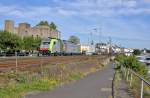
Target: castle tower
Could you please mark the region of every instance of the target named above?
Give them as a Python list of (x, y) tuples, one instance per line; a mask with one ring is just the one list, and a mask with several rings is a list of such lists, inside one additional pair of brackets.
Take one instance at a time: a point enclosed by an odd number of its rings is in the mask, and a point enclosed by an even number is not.
[(10, 20), (5, 20), (5, 31), (12, 33), (14, 33), (14, 21)]
[(25, 36), (29, 36), (27, 35), (31, 32), (29, 32), (30, 28), (30, 24), (26, 23), (20, 23), (18, 29), (18, 34), (23, 37)]

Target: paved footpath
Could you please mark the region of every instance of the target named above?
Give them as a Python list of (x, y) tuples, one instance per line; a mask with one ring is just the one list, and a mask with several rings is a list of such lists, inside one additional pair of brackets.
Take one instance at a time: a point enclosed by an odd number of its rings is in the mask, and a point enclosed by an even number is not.
[(112, 89), (112, 79), (114, 74), (114, 70), (112, 65), (110, 65), (108, 66), (102, 70), (91, 74), (80, 80), (76, 82), (64, 85), (65, 86), (59, 87), (57, 88), (52, 91), (43, 92), (35, 94), (28, 95), (24, 98), (111, 98), (112, 92), (111, 93)]

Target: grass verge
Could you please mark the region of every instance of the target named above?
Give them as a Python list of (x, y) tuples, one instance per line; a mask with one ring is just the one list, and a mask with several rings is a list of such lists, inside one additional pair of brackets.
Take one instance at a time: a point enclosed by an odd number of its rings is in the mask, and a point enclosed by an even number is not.
[[(44, 91), (51, 90), (60, 85), (63, 82), (59, 79), (55, 78), (49, 78), (45, 76), (46, 77), (44, 77), (40, 79), (36, 78), (37, 77), (32, 77), (32, 79), (31, 80), (27, 80), (29, 79), (24, 77), (24, 81), (20, 81), (13, 83), (8, 84), (0, 88), (0, 98), (22, 98), (26, 93), (34, 91)], [(83, 76), (79, 73), (71, 73), (68, 77), (64, 78), (67, 80), (65, 81), (73, 81), (78, 80)]]
[(56, 65), (51, 65), (35, 67), (31, 68), (27, 71), (20, 72), (18, 71), (17, 75), (16, 73), (12, 71), (12, 72), (0, 74), (0, 98), (23, 98), (27, 93), (31, 92), (42, 91), (46, 91), (51, 90), (65, 83), (78, 80), (87, 75), (87, 74), (85, 76), (85, 73), (89, 73), (96, 71), (96, 69), (100, 69), (103, 67), (99, 59), (94, 60), (96, 61), (91, 62), (91, 60), (90, 60), (85, 63), (77, 63), (78, 66), (70, 65), (62, 65), (64, 64)]

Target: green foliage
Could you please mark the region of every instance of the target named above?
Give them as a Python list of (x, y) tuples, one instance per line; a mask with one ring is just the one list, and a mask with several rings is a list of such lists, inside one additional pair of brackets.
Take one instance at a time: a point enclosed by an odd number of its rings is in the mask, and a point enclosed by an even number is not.
[[(6, 74), (7, 78), (11, 83), (10, 83), (5, 86), (0, 88), (0, 98), (23, 98), (24, 95), (29, 92), (36, 91), (45, 91), (50, 90), (56, 87), (62, 83), (64, 82), (61, 80), (60, 79), (59, 74), (58, 77), (56, 75), (52, 76), (49, 76), (49, 73), (45, 74), (44, 76), (40, 78), (36, 76), (32, 76), (33, 74), (30, 75), (29, 73), (20, 73), (16, 74), (15, 72), (10, 72), (12, 73)], [(67, 72), (68, 75), (64, 74), (62, 74), (63, 76), (61, 77), (66, 77), (65, 80), (66, 81), (73, 81), (81, 79), (84, 76), (80, 73), (76, 72), (68, 71), (69, 69), (68, 70), (65, 66), (61, 66), (61, 70), (66, 72)], [(16, 81), (17, 82), (12, 82), (12, 81)], [(45, 68), (48, 69), (50, 68)]]
[(46, 26), (50, 26), (49, 25), (48, 21), (41, 21), (36, 25), (39, 26), (44, 26), (42, 25)]
[(24, 37), (23, 40), (24, 46), (23, 44), (23, 49), (28, 50), (33, 50), (33, 45), (32, 47), (34, 40), (32, 37)]
[(116, 56), (115, 59), (117, 61), (122, 64), (123, 63), (126, 56), (124, 54), (120, 54)]
[(21, 48), (22, 41), (20, 37), (16, 35), (5, 31), (1, 31), (0, 34), (0, 49), (5, 50), (17, 50)]
[(83, 74), (79, 73), (72, 73), (69, 78), (69, 80), (73, 81), (74, 80), (78, 80), (82, 78), (83, 76)]
[(52, 30), (57, 30), (57, 27), (54, 22), (51, 22), (50, 25), (49, 25)]
[(39, 38), (34, 38), (30, 36), (28, 37), (24, 37), (23, 40), (24, 45), (23, 43), (23, 49), (26, 50), (30, 51), (31, 50), (37, 50), (37, 48), (39, 48), (41, 42), (41, 38), (37, 37)]
[(25, 93), (32, 91), (43, 91), (51, 89), (56, 86), (52, 84), (48, 81), (44, 80), (33, 79), (32, 82), (28, 82), (28, 81), (24, 83), (14, 84), (8, 86), (4, 88), (0, 88), (0, 98), (22, 98)]
[(121, 65), (124, 64), (125, 56), (124, 54), (120, 54), (115, 57), (115, 61), (119, 62), (119, 64), (117, 64), (117, 69), (120, 69)]
[(134, 50), (133, 54), (136, 55), (140, 55), (141, 53), (142, 52), (138, 49), (134, 49)]
[(35, 39), (34, 37), (34, 42), (33, 46), (35, 50), (40, 47), (40, 46), (42, 39), (40, 37), (36, 37)]
[(21, 49), (26, 50), (37, 50), (37, 48), (39, 48), (41, 42), (41, 38), (39, 37), (35, 38), (31, 37), (32, 36), (22, 38), (15, 34), (10, 33), (5, 31), (1, 31), (0, 34), (0, 49), (3, 50), (10, 50), (8, 51), (13, 50), (23, 50)]
[[(117, 68), (121, 68), (122, 66), (126, 69), (124, 70), (125, 72), (123, 73), (127, 73), (123, 75), (125, 75), (124, 77), (126, 80), (128, 76), (129, 77), (131, 78), (131, 74), (127, 74), (129, 70), (130, 69), (137, 73), (141, 76), (148, 80), (147, 77), (148, 79), (148, 69), (145, 64), (142, 63), (138, 61), (136, 57), (134, 55), (132, 56), (118, 55), (117, 55), (115, 59), (118, 63), (119, 61), (119, 67)], [(140, 85), (138, 85), (142, 82), (141, 81), (139, 78), (134, 75), (132, 78), (132, 81), (129, 80), (132, 84), (133, 93), (138, 96)], [(144, 90), (145, 91), (146, 91), (145, 87), (146, 87), (145, 85)], [(150, 91), (148, 90), (147, 90), (148, 92)], [(149, 98), (149, 96), (146, 97)], [(145, 96), (143, 97), (145, 98)]]
[(133, 70), (138, 73), (142, 75), (146, 75), (148, 70), (147, 71), (146, 65), (145, 65), (138, 61), (136, 57), (134, 55), (132, 56), (127, 56), (120, 54), (116, 56), (115, 60), (118, 62), (119, 62), (118, 68), (119, 67), (120, 68), (122, 66)]
[(80, 44), (80, 39), (78, 37), (74, 36), (70, 36), (69, 41), (76, 44)]
[(137, 70), (140, 75), (142, 75), (146, 76), (148, 72), (148, 68), (146, 68), (144, 64), (140, 63), (141, 66), (138, 66), (138, 70)]
[(53, 30), (57, 30), (57, 27), (55, 23), (53, 22), (50, 23), (50, 25), (48, 21), (39, 21), (41, 22), (36, 25), (39, 26), (48, 26)]
[(150, 53), (150, 50), (146, 50), (147, 53)]

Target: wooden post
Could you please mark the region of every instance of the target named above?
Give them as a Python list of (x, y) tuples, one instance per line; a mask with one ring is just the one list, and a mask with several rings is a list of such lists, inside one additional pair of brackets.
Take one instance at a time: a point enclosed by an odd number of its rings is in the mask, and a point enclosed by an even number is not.
[(16, 64), (16, 73), (18, 73), (18, 63), (17, 52), (15, 52)]
[(44, 74), (43, 71), (43, 60), (42, 55), (40, 59), (42, 60), (40, 60), (41, 62), (40, 66), (41, 68), (41, 74), (43, 75)]
[(141, 97), (139, 98), (143, 98), (143, 80), (141, 80)]
[(132, 87), (132, 74), (131, 72), (130, 79), (130, 87)]
[(129, 80), (129, 69), (127, 69), (127, 83)]

